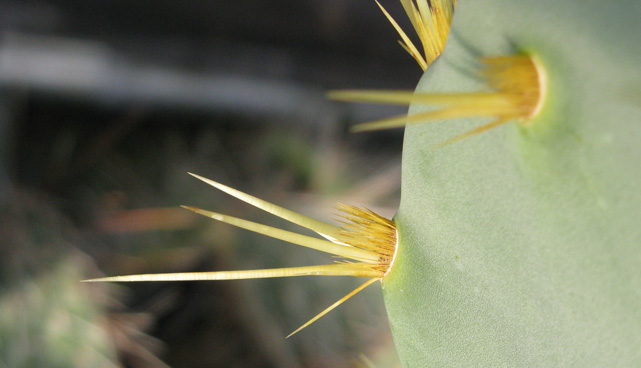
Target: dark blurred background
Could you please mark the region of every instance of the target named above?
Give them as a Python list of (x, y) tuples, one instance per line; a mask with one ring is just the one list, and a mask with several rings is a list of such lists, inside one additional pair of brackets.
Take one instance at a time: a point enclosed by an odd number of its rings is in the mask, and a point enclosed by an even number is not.
[[(390, 218), (394, 215), (400, 196), (401, 130), (353, 135), (348, 131), (351, 124), (405, 112), (403, 108), (335, 103), (324, 99), (326, 90), (346, 88), (413, 88), (422, 71), (397, 43), (397, 34), (372, 0), (160, 0), (152, 1), (96, 0), (2, 0), (0, 10), (0, 367), (369, 367), (398, 366), (379, 285), (367, 289), (287, 341), (287, 334), (359, 285), (366, 279), (306, 277), (244, 281), (119, 284), (80, 284), (78, 280), (106, 275), (286, 267), (330, 263), (332, 257), (219, 224), (178, 208), (183, 203), (296, 231), (302, 231), (209, 187), (185, 174), (189, 170), (310, 216), (332, 221), (335, 202), (366, 206)], [(398, 1), (381, 2), (404, 26), (409, 25)]]

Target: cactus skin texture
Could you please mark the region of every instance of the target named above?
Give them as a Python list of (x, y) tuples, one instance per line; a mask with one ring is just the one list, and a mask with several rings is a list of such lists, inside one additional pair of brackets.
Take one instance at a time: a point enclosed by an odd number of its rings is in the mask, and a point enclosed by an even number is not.
[[(449, 41), (442, 56), (431, 65), (418, 85), (417, 91), (433, 93), (476, 91), (485, 88), (473, 70), (482, 56), (507, 55), (523, 52), (533, 55), (543, 64), (549, 80), (548, 93), (542, 112), (528, 125), (509, 123), (434, 151), (433, 146), (489, 120), (473, 118), (408, 126), (405, 133), (401, 205), (395, 218), (400, 238), (398, 259), (383, 283), (385, 301), (397, 348), (404, 367), (641, 367), (641, 42), (641, 1), (468, 0), (458, 2)], [(411, 105), (410, 114), (425, 111), (426, 106)]]

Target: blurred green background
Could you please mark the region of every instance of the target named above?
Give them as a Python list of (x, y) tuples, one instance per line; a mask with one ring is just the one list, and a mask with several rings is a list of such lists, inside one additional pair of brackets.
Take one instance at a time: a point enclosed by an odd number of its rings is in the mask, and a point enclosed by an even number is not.
[[(331, 257), (210, 221), (177, 207), (183, 203), (301, 232), (186, 175), (189, 170), (296, 211), (325, 220), (333, 220), (335, 201), (368, 207), (391, 219), (399, 202), (402, 131), (354, 135), (347, 132), (351, 123), (404, 112), (404, 108), (339, 104), (324, 100), (326, 90), (344, 88), (413, 88), (422, 72), (397, 44), (395, 32), (372, 0), (247, 0), (69, 1), (3, 0), (0, 11), (0, 367), (320, 367), (397, 366), (380, 289), (373, 286), (288, 340), (286, 335), (366, 280), (347, 278), (298, 278), (216, 282), (116, 284), (81, 284), (78, 280), (106, 275), (286, 267), (328, 263)], [(384, 1), (389, 11), (402, 19), (402, 9), (396, 1)]]

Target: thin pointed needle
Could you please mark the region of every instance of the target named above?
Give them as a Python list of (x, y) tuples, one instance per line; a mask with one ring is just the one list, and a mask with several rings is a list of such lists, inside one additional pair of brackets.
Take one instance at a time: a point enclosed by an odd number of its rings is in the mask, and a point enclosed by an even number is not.
[(169, 281), (199, 281), (232, 280), (285, 277), (317, 275), (328, 276), (345, 276), (376, 277), (381, 276), (375, 272), (363, 267), (354, 266), (350, 264), (336, 264), (332, 265), (322, 265), (284, 268), (252, 270), (230, 271), (202, 272), (151, 274), (128, 275), (99, 278), (95, 279), (84, 280), (81, 282), (146, 282)]
[(510, 117), (506, 117), (494, 121), (476, 128), (454, 137), (448, 139), (434, 146), (432, 149), (439, 149), (454, 143), (470, 137), (488, 130), (508, 122), (513, 119)]
[(287, 339), (313, 323), (344, 302), (376, 281), (381, 280), (378, 278), (373, 278), (351, 292), (327, 308), (310, 320), (287, 336)]
[(334, 100), (352, 102), (403, 105), (408, 105), (415, 103), (430, 105), (457, 105), (477, 103), (482, 104), (494, 103), (495, 101), (503, 98), (500, 94), (488, 92), (462, 93), (416, 93), (412, 91), (396, 90), (334, 90), (327, 93), (328, 98)]
[(375, 0), (377, 4), (388, 20), (396, 30), (408, 49), (411, 51), (410, 53), (419, 64), (422, 69), (425, 70), (427, 69), (428, 65), (423, 57), (416, 47), (412, 42), (407, 35), (393, 18), (382, 6), (377, 0)]
[(329, 224), (295, 212), (268, 202), (214, 181), (189, 172), (188, 174), (228, 194), (247, 203), (274, 215), (301, 226), (309, 229), (325, 237), (329, 237), (331, 240), (336, 239), (341, 231), (340, 227)]
[(435, 122), (448, 119), (463, 118), (471, 116), (494, 116), (501, 112), (491, 105), (480, 109), (475, 106), (461, 106), (457, 107), (449, 107), (441, 109), (409, 115), (403, 115), (366, 123), (362, 123), (352, 126), (352, 132), (359, 132), (386, 129), (398, 128), (415, 123), (424, 123)]
[(180, 206), (184, 208), (209, 218), (265, 235), (274, 238), (302, 246), (347, 258), (369, 263), (373, 263), (378, 262), (378, 256), (376, 253), (359, 248), (334, 243), (329, 241), (291, 232), (265, 225), (226, 215), (200, 209), (188, 206)]

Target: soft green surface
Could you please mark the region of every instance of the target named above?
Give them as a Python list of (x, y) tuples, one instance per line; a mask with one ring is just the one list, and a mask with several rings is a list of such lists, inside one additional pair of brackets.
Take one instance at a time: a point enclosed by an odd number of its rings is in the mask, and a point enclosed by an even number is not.
[[(472, 70), (479, 55), (513, 54), (514, 48), (528, 50), (540, 57), (550, 74), (551, 94), (542, 117), (527, 129), (512, 123), (435, 151), (430, 147), (488, 120), (474, 119), (410, 126), (406, 131), (403, 158), (402, 202), (396, 218), (401, 239), (398, 261), (384, 283), (384, 294), (392, 330), (401, 359), (406, 367), (641, 367), (641, 40), (641, 2), (472, 0), (460, 0), (454, 19), (453, 32), (444, 56), (432, 65), (419, 84), (418, 91), (478, 91), (480, 84), (464, 72)], [(421, 112), (422, 106), (411, 106), (410, 112)]]

